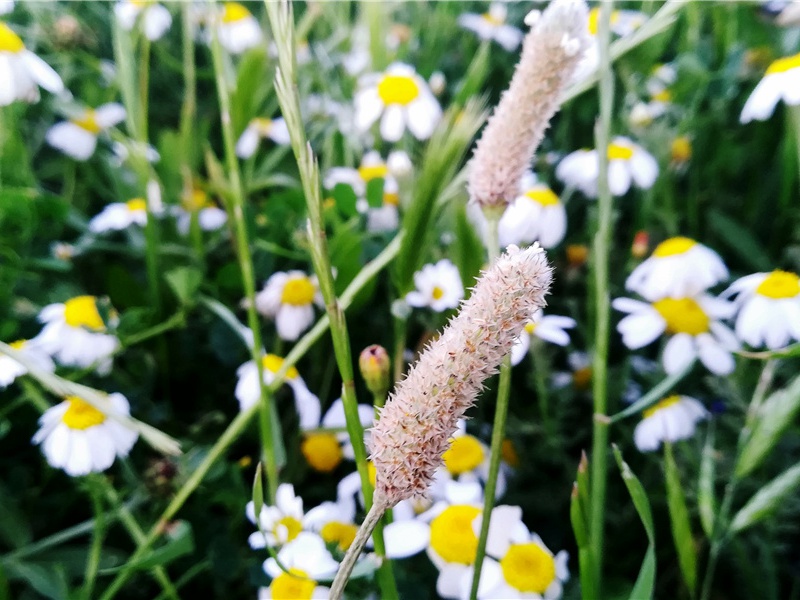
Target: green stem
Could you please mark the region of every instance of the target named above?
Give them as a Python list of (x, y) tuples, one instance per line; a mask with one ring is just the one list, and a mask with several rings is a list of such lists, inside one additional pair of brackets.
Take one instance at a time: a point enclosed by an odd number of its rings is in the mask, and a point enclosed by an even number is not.
[(182, 43), (184, 91), (181, 113), (180, 130), (182, 149), (182, 167), (184, 180), (188, 177), (190, 184), (193, 150), (193, 129), (196, 110), (196, 80), (195, 47), (193, 36), (193, 29), (191, 13), (193, 6), (189, 3), (184, 3), (181, 8), (182, 18)]
[(148, 120), (149, 98), (149, 74), (151, 41), (144, 35), (141, 36), (141, 53), (139, 59), (139, 75), (138, 82), (140, 95), (139, 108), (140, 111), (138, 120), (139, 130), (137, 136), (138, 141), (146, 141), (148, 138)]
[(251, 349), (251, 356), (257, 368), (262, 416), (259, 421), (270, 502), (274, 503), (278, 482), (278, 468), (273, 437), (271, 396), (266, 391), (262, 358), (262, 343), (260, 325), (255, 302), (255, 279), (252, 259), (244, 215), (244, 197), (238, 161), (235, 151), (235, 142), (231, 117), (230, 94), (225, 77), (222, 50), (215, 28), (213, 28), (212, 52), (217, 92), (219, 98), (227, 174), (231, 185), (230, 202), (225, 205), (229, 207), (234, 224), (238, 258), (241, 270), (247, 307), (248, 324), (253, 334), (253, 343)]
[(87, 600), (91, 599), (98, 570), (106, 528), (106, 521), (100, 494), (93, 477), (87, 482), (89, 487), (89, 493), (92, 505), (94, 518), (94, 526), (92, 540), (85, 567), (84, 582), (82, 590), (82, 597)]
[(602, 3), (598, 35), (600, 80), (599, 87), (600, 117), (595, 128), (595, 139), (599, 163), (598, 192), (598, 221), (593, 243), (593, 270), (595, 327), (592, 375), (594, 409), (592, 454), (591, 461), (592, 484), (590, 507), (590, 543), (594, 561), (594, 591), (602, 598), (602, 576), (608, 451), (608, 391), (607, 386), (610, 318), (609, 263), (613, 217), (613, 202), (608, 183), (608, 158), (606, 150), (609, 144), (614, 93), (614, 85), (609, 54), (610, 33), (609, 29), (613, 1)]
[(547, 380), (549, 371), (549, 366), (543, 342), (539, 338), (531, 337), (530, 352), (535, 383), (537, 398), (540, 410), (540, 417), (546, 438), (551, 443), (555, 441), (556, 429), (550, 410), (550, 397)]
[(789, 114), (793, 132), (795, 145), (795, 149), (797, 156), (798, 171), (797, 178), (798, 183), (800, 184), (800, 105), (787, 105), (787, 110)]
[(124, 338), (122, 341), (122, 347), (118, 352), (125, 348), (138, 344), (149, 339), (160, 335), (175, 328), (185, 325), (186, 321), (186, 315), (182, 312), (178, 312), (166, 320), (152, 327)]

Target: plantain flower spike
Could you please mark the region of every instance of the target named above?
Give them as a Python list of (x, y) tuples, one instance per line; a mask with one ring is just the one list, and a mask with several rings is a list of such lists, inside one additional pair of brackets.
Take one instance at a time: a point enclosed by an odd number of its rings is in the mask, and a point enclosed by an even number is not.
[(457, 427), (457, 422), (473, 404), (486, 379), (494, 374), (535, 310), (544, 306), (552, 275), (544, 251), (536, 244), (523, 250), (511, 245), (478, 280), (470, 297), (436, 340), (426, 348), (406, 378), (396, 386), (370, 435), (371, 459), (376, 469), (375, 505), (390, 508), (403, 499), (425, 494)]
[(523, 174), (527, 169), (550, 121), (560, 107), (562, 93), (570, 82), (589, 42), (588, 35), (588, 10), (584, 0), (554, 0), (542, 13), (532, 12), (525, 21), (532, 27), (524, 40), (521, 56), (508, 89), (504, 92), (478, 142), (469, 166), (468, 189), (470, 200), (477, 203), (484, 211), (502, 213), (508, 203), (518, 195), (518, 185)]

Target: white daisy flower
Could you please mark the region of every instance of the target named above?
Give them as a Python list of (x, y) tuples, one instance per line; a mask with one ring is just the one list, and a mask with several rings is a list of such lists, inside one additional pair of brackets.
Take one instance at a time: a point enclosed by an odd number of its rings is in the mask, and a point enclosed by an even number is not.
[[(341, 398), (334, 401), (318, 425), (308, 428), (308, 432), (304, 433), (301, 445), (301, 451), (311, 468), (318, 472), (328, 473), (336, 469), (344, 457), (352, 461), (356, 457), (346, 429), (346, 420), (343, 402)], [(374, 406), (359, 403), (358, 408), (359, 417), (362, 427), (369, 427), (374, 423)], [(318, 427), (321, 431), (315, 431)]]
[(673, 442), (689, 438), (693, 435), (698, 422), (708, 417), (709, 413), (699, 401), (693, 398), (686, 396), (673, 395), (663, 399), (643, 412), (643, 419), (634, 429), (634, 441), (638, 449), (643, 452), (657, 450), (664, 441)]
[(145, 35), (151, 42), (159, 39), (170, 29), (172, 18), (168, 10), (160, 4), (141, 0), (121, 0), (115, 4), (114, 9), (117, 19), (124, 30), (129, 31), (133, 29), (140, 14)]
[[(51, 372), (55, 372), (55, 366), (50, 356), (35, 344), (28, 340), (19, 340), (8, 344), (14, 349), (24, 354), (27, 359), (32, 362), (41, 370)], [(6, 355), (0, 355), (0, 391), (13, 383), (17, 377), (24, 375), (28, 372), (26, 368), (12, 358)]]
[(520, 29), (506, 24), (507, 11), (505, 5), (498, 3), (492, 3), (487, 12), (482, 14), (466, 13), (459, 16), (458, 23), (464, 28), (475, 32), (481, 40), (492, 40), (496, 42), (507, 51), (513, 51), (518, 47), (524, 35)]
[(188, 194), (181, 195), (181, 207), (175, 207), (174, 211), (177, 216), (177, 230), (185, 235), (189, 232), (193, 212), (197, 214), (199, 228), (205, 231), (215, 231), (221, 229), (227, 222), (227, 213), (222, 209), (214, 204), (205, 191), (195, 188)]
[(547, 342), (566, 347), (570, 342), (569, 333), (565, 330), (575, 328), (578, 323), (570, 317), (553, 315), (544, 315), (540, 308), (528, 322), (511, 350), (511, 362), (513, 366), (519, 364), (528, 352), (532, 337), (537, 337)]
[(239, 54), (262, 43), (263, 34), (259, 23), (245, 6), (237, 2), (225, 2), (220, 14), (214, 18), (213, 26), (215, 26), (220, 44), (231, 54)]
[(160, 155), (154, 147), (148, 144), (131, 140), (126, 140), (125, 142), (115, 141), (112, 142), (112, 151), (114, 154), (114, 162), (116, 166), (120, 166), (126, 162), (132, 154), (137, 157), (143, 158), (150, 163), (157, 163), (160, 159)]
[(437, 312), (442, 312), (449, 309), (457, 308), (464, 295), (463, 284), (457, 267), (447, 259), (443, 259), (435, 264), (428, 264), (414, 274), (415, 290), (407, 293), (405, 300), (412, 307), (428, 307)]
[[(70, 396), (59, 404), (48, 409), (39, 420), (40, 430), (33, 436), (32, 443), (40, 445), (47, 461), (52, 467), (62, 469), (69, 475), (73, 477), (106, 470), (113, 464), (115, 457), (126, 457), (138, 438), (138, 433), (117, 422), (78, 397)], [(130, 407), (127, 400), (120, 392), (108, 395), (108, 400), (116, 411), (128, 415)]]
[(680, 236), (667, 239), (656, 246), (651, 256), (635, 268), (628, 277), (625, 284), (626, 289), (630, 290), (651, 301), (667, 297), (678, 298), (693, 296), (704, 291), (728, 278), (728, 270), (719, 255), (709, 248), (689, 238)]
[(46, 138), (48, 143), (76, 160), (84, 161), (91, 157), (95, 150), (99, 134), (123, 121), (127, 115), (123, 105), (116, 103), (107, 103), (95, 109), (85, 109), (78, 117), (55, 124), (47, 131)]
[(765, 346), (771, 350), (785, 347), (793, 340), (800, 341), (800, 278), (794, 273), (778, 270), (768, 273), (758, 273), (737, 279), (723, 294), (723, 298), (738, 293), (735, 301), (738, 311), (735, 327), (737, 337), (753, 347)]
[[(318, 579), (332, 579), (340, 565), (327, 549), (324, 541), (319, 535), (302, 531), (292, 543), (287, 544), (278, 552), (277, 561), (273, 558), (266, 559), (263, 570), (273, 579), (269, 587), (259, 589), (258, 600), (309, 599), (327, 599), (331, 589), (317, 584)], [(284, 571), (279, 564), (288, 569), (288, 573)]]
[(99, 214), (92, 218), (89, 224), (89, 230), (94, 233), (101, 233), (125, 229), (134, 224), (143, 227), (146, 225), (147, 217), (147, 203), (145, 199), (141, 198), (135, 198), (125, 202), (108, 204)]
[(97, 300), (94, 296), (86, 295), (72, 298), (63, 303), (56, 303), (45, 306), (39, 314), (38, 319), (45, 324), (42, 330), (32, 341), (62, 365), (83, 368), (96, 365), (98, 373), (103, 374), (110, 372), (113, 354), (119, 349), (120, 343), (116, 336), (107, 333), (107, 329), (98, 309)]
[(572, 352), (567, 356), (567, 360), (570, 370), (568, 371), (557, 371), (552, 374), (551, 381), (554, 388), (561, 389), (570, 386), (577, 391), (582, 392), (590, 390), (593, 372), (591, 356), (585, 352)]
[(294, 540), (306, 527), (306, 517), (303, 507), (303, 499), (295, 494), (293, 485), (283, 482), (276, 491), (275, 506), (263, 505), (257, 523), (254, 504), (251, 500), (246, 506), (246, 516), (251, 523), (257, 524), (260, 529), (249, 536), (249, 544), (254, 549), (269, 547), (278, 547)]
[(754, 119), (759, 120), (766, 120), (771, 116), (778, 102), (782, 100), (787, 104), (792, 106), (800, 104), (800, 53), (792, 56), (784, 57), (776, 60), (769, 65), (763, 78), (757, 85), (744, 105), (740, 118), (740, 123), (747, 123)]
[[(641, 189), (649, 189), (655, 182), (659, 172), (658, 163), (652, 155), (626, 137), (618, 136), (609, 145), (607, 151), (608, 161), (608, 182), (611, 193), (615, 196), (621, 196), (627, 193), (632, 183)], [(599, 173), (599, 163), (597, 150), (587, 150), (583, 149), (570, 153), (561, 161), (556, 169), (556, 176), (567, 185), (579, 189), (588, 197), (597, 198), (597, 184)]]
[(280, 338), (287, 341), (294, 341), (298, 339), (301, 333), (309, 328), (314, 322), (314, 313), (313, 304), (323, 308), (324, 303), (316, 275), (308, 276), (303, 271), (293, 270), (288, 272), (277, 272), (270, 276), (262, 290), (256, 294), (255, 303), (257, 311), (267, 317), (274, 319), (277, 331)]
[(283, 118), (277, 118), (273, 119), (256, 117), (250, 121), (238, 140), (236, 146), (236, 154), (241, 158), (245, 159), (250, 157), (254, 154), (260, 139), (269, 138), (274, 142), (281, 145), (286, 145), (290, 144), (290, 138), (287, 125)]
[(675, 374), (692, 363), (697, 357), (712, 372), (718, 375), (728, 375), (734, 370), (735, 362), (731, 352), (739, 349), (739, 344), (733, 332), (719, 320), (731, 317), (735, 309), (731, 303), (706, 295), (701, 295), (695, 298), (664, 298), (651, 304), (627, 298), (617, 298), (612, 303), (613, 308), (629, 314), (618, 323), (617, 329), (623, 338), (623, 343), (632, 350), (638, 349), (650, 344), (662, 335), (671, 336), (663, 350), (662, 363), (667, 374)]
[[(315, 427), (319, 422), (321, 410), (319, 398), (311, 392), (295, 367), (289, 367), (286, 376), (286, 382), (291, 388), (293, 392), (297, 411), (299, 416), (301, 429), (310, 429)], [(239, 402), (241, 411), (247, 410), (260, 400), (260, 387), (258, 383), (258, 371), (255, 363), (251, 360), (241, 365), (237, 370), (238, 381), (235, 390), (235, 396)], [(284, 359), (274, 354), (266, 354), (262, 360), (264, 384), (270, 385), (283, 365)]]
[(0, 20), (0, 106), (6, 106), (17, 100), (29, 102), (36, 102), (39, 98), (39, 86), (53, 93), (60, 94), (64, 89), (63, 82), (57, 73), (39, 57), (26, 49), (24, 44), (17, 34), (5, 23)]
[(442, 112), (438, 102), (430, 91), (425, 80), (418, 75), (412, 66), (398, 62), (390, 65), (384, 73), (368, 75), (361, 79), (358, 91), (355, 96), (356, 126), (360, 131), (366, 131), (381, 117), (380, 129), (381, 135), (386, 141), (397, 142), (402, 136), (406, 128), (419, 140), (429, 139), (441, 117)]

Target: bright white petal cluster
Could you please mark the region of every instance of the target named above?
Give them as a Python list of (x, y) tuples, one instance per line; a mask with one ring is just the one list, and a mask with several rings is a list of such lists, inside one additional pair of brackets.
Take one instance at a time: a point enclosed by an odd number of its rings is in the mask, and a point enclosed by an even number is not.
[[(40, 428), (31, 440), (35, 444), (41, 444), (42, 450), (48, 463), (55, 468), (63, 469), (69, 476), (79, 476), (94, 472), (101, 472), (109, 468), (117, 456), (126, 457), (138, 437), (137, 432), (129, 429), (98, 410), (83, 400), (73, 396), (46, 410), (39, 421)], [(122, 394), (114, 393), (107, 397), (115, 411), (129, 415), (129, 405), (127, 400)]]
[(96, 298), (92, 296), (79, 296), (62, 303), (51, 304), (43, 308), (38, 317), (44, 326), (41, 332), (31, 341), (62, 365), (83, 368), (95, 366), (99, 374), (108, 374), (112, 365), (112, 357), (120, 345), (116, 336), (107, 333), (106, 326), (98, 310)]
[(39, 86), (53, 93), (61, 93), (64, 89), (63, 83), (60, 77), (49, 65), (36, 55), (26, 49), (24, 44), (17, 34), (5, 23), (0, 20), (0, 106), (6, 106), (17, 100), (28, 102), (36, 102), (39, 98)]
[(441, 107), (423, 78), (418, 75), (412, 66), (400, 62), (391, 64), (384, 73), (367, 75), (360, 80), (359, 89), (355, 96), (356, 126), (359, 131), (366, 131), (380, 118), (380, 134), (386, 141), (398, 142), (407, 128), (419, 140), (429, 139), (441, 117)]
[(792, 56), (781, 58), (771, 63), (762, 79), (757, 85), (746, 102), (740, 117), (741, 123), (747, 123), (754, 119), (759, 120), (766, 120), (771, 116), (778, 102), (782, 100), (787, 104), (792, 106), (800, 104), (800, 53)]
[(230, 54), (240, 54), (262, 43), (263, 39), (263, 34), (258, 21), (243, 4), (236, 2), (225, 2), (219, 15), (211, 16), (212, 26), (216, 27), (216, 32), (220, 43)]
[(95, 109), (86, 109), (78, 116), (67, 121), (60, 122), (50, 128), (46, 135), (46, 139), (49, 144), (76, 160), (83, 161), (91, 157), (95, 150), (99, 134), (123, 121), (127, 115), (123, 105), (116, 103), (107, 103)]
[(426, 265), (419, 271), (414, 274), (415, 290), (408, 293), (405, 299), (410, 306), (417, 307), (428, 307), (437, 312), (442, 312), (449, 309), (457, 308), (464, 295), (464, 287), (457, 267), (447, 259), (443, 259), (435, 264)]
[[(652, 155), (628, 138), (620, 136), (615, 138), (609, 145), (607, 151), (608, 161), (608, 182), (611, 193), (615, 196), (622, 196), (628, 192), (632, 184), (641, 189), (649, 189), (656, 181), (659, 171), (658, 163)], [(599, 172), (599, 162), (597, 150), (588, 150), (582, 149), (569, 154), (560, 162), (556, 170), (556, 176), (567, 185), (578, 189), (590, 198), (596, 198)]]
[(143, 29), (146, 37), (152, 41), (160, 39), (169, 29), (172, 22), (172, 18), (168, 10), (159, 3), (144, 3), (139, 0), (120, 0), (114, 7), (115, 14), (122, 28), (128, 31), (132, 30), (136, 23), (137, 19), (141, 16)]
[(321, 294), (316, 276), (308, 276), (302, 271), (294, 270), (287, 272), (277, 272), (270, 276), (263, 289), (256, 294), (255, 302), (257, 311), (266, 317), (274, 319), (277, 331), (280, 338), (287, 341), (294, 341), (298, 339), (301, 333), (309, 328), (314, 322), (314, 304), (321, 307), (325, 305)]
[(128, 228), (133, 224), (143, 227), (146, 225), (147, 217), (147, 204), (145, 199), (141, 198), (135, 198), (125, 202), (108, 204), (99, 214), (92, 218), (89, 224), (89, 230), (94, 233), (104, 233), (110, 231), (116, 231)]
[(625, 288), (651, 301), (668, 297), (677, 298), (693, 296), (704, 291), (728, 278), (728, 270), (719, 255), (707, 247), (689, 238), (683, 237), (672, 237), (657, 245), (650, 257), (635, 268), (626, 281)]
[(643, 419), (636, 427), (634, 433), (634, 440), (638, 449), (643, 452), (657, 450), (663, 442), (673, 442), (689, 438), (693, 435), (698, 422), (708, 417), (708, 412), (699, 401), (691, 397), (674, 395), (666, 398), (644, 412)]
[(259, 530), (250, 535), (249, 542), (250, 546), (255, 549), (267, 547), (279, 547), (295, 539), (304, 528), (305, 513), (303, 507), (303, 499), (295, 494), (293, 484), (282, 483), (276, 491), (275, 505), (263, 505), (257, 522), (254, 503), (251, 501), (246, 504), (246, 515), (249, 521), (258, 526)]
[(244, 159), (251, 157), (257, 148), (259, 140), (267, 138), (280, 145), (288, 145), (290, 142), (290, 138), (287, 125), (284, 119), (279, 117), (274, 119), (257, 117), (250, 121), (238, 140), (235, 148), (237, 156)]
[(521, 334), (511, 351), (511, 365), (518, 365), (529, 351), (532, 337), (537, 337), (547, 342), (566, 347), (570, 342), (570, 337), (567, 330), (577, 326), (577, 322), (570, 317), (553, 315), (544, 315), (540, 308), (534, 315)]
[(481, 40), (492, 40), (496, 42), (507, 51), (513, 51), (518, 47), (524, 35), (520, 29), (506, 24), (507, 10), (503, 4), (493, 3), (485, 14), (466, 13), (459, 16), (458, 23), (464, 28), (475, 32)]
[[(53, 373), (55, 366), (50, 356), (35, 344), (27, 340), (19, 340), (8, 344), (14, 349), (24, 354), (25, 358), (35, 364), (36, 368)], [(0, 391), (13, 383), (17, 377), (24, 375), (28, 372), (26, 368), (12, 358), (6, 355), (0, 355)]]
[(741, 278), (735, 282), (722, 295), (726, 297), (737, 293), (735, 301), (738, 311), (735, 326), (735, 332), (739, 339), (753, 347), (765, 346), (771, 350), (783, 348), (793, 340), (800, 341), (800, 279), (797, 274), (779, 270), (768, 273), (758, 273)]

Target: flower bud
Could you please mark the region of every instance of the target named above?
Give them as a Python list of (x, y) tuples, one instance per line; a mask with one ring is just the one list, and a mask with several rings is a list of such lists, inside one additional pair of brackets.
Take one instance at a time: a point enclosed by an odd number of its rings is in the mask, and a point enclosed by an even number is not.
[(389, 388), (390, 382), (390, 374), (391, 362), (387, 352), (381, 345), (371, 345), (362, 351), (359, 358), (359, 369), (369, 391), (376, 397), (385, 398)]

